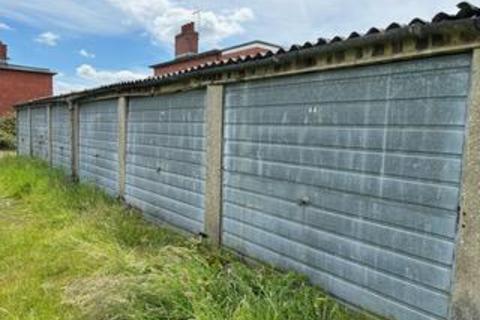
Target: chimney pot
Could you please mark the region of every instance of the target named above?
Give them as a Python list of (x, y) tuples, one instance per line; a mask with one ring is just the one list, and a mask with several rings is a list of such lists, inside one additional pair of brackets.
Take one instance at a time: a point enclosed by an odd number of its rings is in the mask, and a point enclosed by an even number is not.
[(181, 33), (175, 36), (175, 53), (176, 57), (178, 57), (190, 54), (197, 54), (198, 50), (199, 34), (195, 30), (194, 21), (186, 24), (181, 27)]
[(188, 23), (182, 26), (181, 29), (182, 33), (193, 32), (195, 32), (194, 27), (194, 22), (189, 22), (191, 23)]

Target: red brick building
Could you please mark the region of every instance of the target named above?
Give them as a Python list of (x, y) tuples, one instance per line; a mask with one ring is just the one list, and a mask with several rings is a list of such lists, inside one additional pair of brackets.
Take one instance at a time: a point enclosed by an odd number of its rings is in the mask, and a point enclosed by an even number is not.
[(7, 53), (8, 47), (0, 41), (0, 116), (12, 110), (13, 105), (29, 100), (37, 98), (51, 96), (53, 92), (53, 79), (54, 73), (47, 69), (15, 65), (8, 63), (8, 57)]
[(198, 53), (199, 34), (195, 30), (194, 23), (192, 22), (182, 26), (181, 31), (175, 38), (175, 59), (150, 66), (154, 71), (154, 76), (159, 76), (207, 63), (230, 58), (237, 58), (242, 56), (253, 55), (266, 52), (270, 50), (274, 52), (281, 48), (280, 46), (262, 41), (253, 41), (227, 48), (221, 49), (215, 49), (200, 53)]

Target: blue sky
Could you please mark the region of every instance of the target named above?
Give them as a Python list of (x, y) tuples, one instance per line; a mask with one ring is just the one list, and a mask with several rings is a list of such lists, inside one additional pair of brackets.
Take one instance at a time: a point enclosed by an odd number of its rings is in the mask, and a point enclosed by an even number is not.
[[(255, 39), (260, 39), (286, 46), (322, 37), (332, 37), (336, 35), (347, 35), (352, 31), (366, 32), (372, 26), (385, 27), (392, 21), (406, 23), (415, 17), (430, 18), (438, 11), (454, 13), (459, 0), (294, 0), (232, 0), (228, 1), (210, 0), (18, 0), (0, 0), (0, 39), (9, 45), (10, 63), (51, 68), (59, 74), (55, 77), (55, 92), (59, 93), (102, 85), (108, 83), (150, 76), (149, 65), (171, 59), (173, 55), (173, 38), (183, 23), (193, 20), (199, 24), (201, 50), (232, 45)], [(471, 1), (478, 5), (478, 1)]]

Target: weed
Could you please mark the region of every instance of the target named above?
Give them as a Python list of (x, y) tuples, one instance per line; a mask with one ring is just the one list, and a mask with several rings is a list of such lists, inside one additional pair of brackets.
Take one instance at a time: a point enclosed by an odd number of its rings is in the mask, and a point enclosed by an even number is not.
[(48, 168), (43, 162), (24, 158), (8, 156), (0, 159), (0, 320), (30, 319), (145, 320), (163, 319), (234, 320), (320, 319), (327, 320), (367, 319), (364, 315), (352, 314), (322, 293), (319, 289), (308, 285), (306, 279), (294, 273), (282, 273), (265, 266), (248, 266), (227, 252), (213, 252), (194, 239), (188, 239), (144, 221), (138, 212), (127, 208), (92, 186), (72, 183), (62, 171)]

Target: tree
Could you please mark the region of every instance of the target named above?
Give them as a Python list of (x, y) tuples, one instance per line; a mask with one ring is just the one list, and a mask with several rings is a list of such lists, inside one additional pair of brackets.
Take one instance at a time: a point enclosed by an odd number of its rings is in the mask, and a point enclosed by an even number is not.
[(14, 149), (16, 145), (16, 122), (15, 113), (7, 113), (6, 115), (0, 116), (0, 149)]

